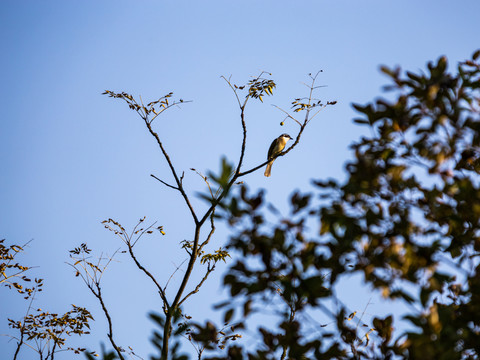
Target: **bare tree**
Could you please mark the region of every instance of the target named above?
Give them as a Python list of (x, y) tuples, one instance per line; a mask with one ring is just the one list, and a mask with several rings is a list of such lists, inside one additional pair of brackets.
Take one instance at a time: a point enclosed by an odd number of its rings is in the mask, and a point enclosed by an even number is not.
[[(193, 169), (204, 180), (210, 192), (202, 197), (210, 203), (206, 211), (200, 212), (194, 207), (183, 183), (185, 173), (176, 168), (159, 134), (155, 129), (154, 124), (155, 119), (169, 109), (189, 102), (182, 99), (174, 100), (172, 91), (155, 101), (144, 104), (141, 98), (137, 99), (125, 92), (118, 93), (108, 90), (103, 93), (111, 97), (124, 100), (128, 105), (143, 121), (148, 131), (154, 139), (170, 170), (172, 180), (169, 182), (152, 174), (151, 176), (165, 186), (178, 192), (189, 212), (194, 226), (192, 241), (184, 240), (181, 244), (187, 254), (186, 265), (180, 285), (175, 289), (167, 289), (168, 283), (162, 286), (153, 273), (144, 266), (133, 250), (135, 245), (143, 235), (159, 231), (164, 234), (162, 226), (158, 227), (153, 224), (143, 227), (144, 217), (129, 234), (117, 220), (109, 219), (104, 221), (105, 227), (119, 236), (127, 248), (127, 252), (137, 267), (151, 280), (163, 303), (163, 334), (161, 334), (161, 359), (169, 359), (172, 355), (169, 347), (173, 324), (181, 314), (181, 306), (193, 295), (197, 293), (208, 277), (215, 269), (215, 264), (220, 260), (225, 261), (229, 256), (228, 251), (220, 248), (213, 253), (205, 253), (204, 248), (210, 241), (215, 231), (215, 211), (227, 197), (235, 184), (239, 183), (241, 178), (262, 168), (273, 159), (268, 159), (250, 169), (244, 169), (244, 163), (247, 135), (247, 125), (245, 111), (251, 100), (259, 100), (263, 102), (263, 97), (273, 95), (276, 84), (270, 77), (270, 73), (263, 72), (251, 79), (247, 84), (239, 86), (233, 83), (230, 78), (222, 77), (233, 92), (240, 110), (240, 122), (242, 130), (242, 139), (238, 158), (235, 165), (229, 164), (224, 158), (220, 175), (209, 174), (208, 177)], [(293, 114), (305, 111), (305, 117), (300, 121), (283, 108), (277, 107), (286, 115), (281, 124), (287, 121), (294, 121), (300, 126), (292, 145), (274, 157), (282, 157), (294, 149), (300, 141), (301, 136), (308, 123), (326, 106), (335, 104), (335, 102), (324, 103), (312, 97), (316, 87), (317, 75), (310, 75), (309, 95), (305, 98), (297, 98), (292, 103)], [(116, 344), (113, 338), (112, 323), (100, 291), (100, 275), (105, 270), (96, 264), (93, 268), (90, 262), (80, 259), (74, 266), (80, 261), (82, 268), (77, 268), (77, 275), (83, 269), (83, 278), (89, 288), (99, 301), (103, 309), (109, 325), (108, 337), (118, 356), (123, 360), (123, 349)], [(193, 286), (191, 291), (186, 291), (194, 267), (197, 261), (207, 265), (205, 273), (199, 282)], [(210, 228), (202, 238), (202, 228)], [(237, 337), (234, 334), (224, 337), (228, 339)], [(200, 359), (202, 350), (198, 349)], [(88, 276), (88, 271), (94, 273)]]

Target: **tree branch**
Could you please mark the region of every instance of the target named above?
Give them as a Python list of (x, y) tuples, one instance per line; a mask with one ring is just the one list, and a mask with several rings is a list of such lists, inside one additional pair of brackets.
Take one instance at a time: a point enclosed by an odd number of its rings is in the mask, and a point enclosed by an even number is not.
[(157, 133), (153, 131), (151, 126), (151, 122), (149, 122), (147, 117), (143, 117), (145, 123), (148, 129), (151, 134), (156, 140), (161, 150), (163, 155), (169, 166), (174, 177), (175, 181), (177, 185), (177, 189), (181, 194), (185, 201), (190, 211), (195, 223), (198, 223), (198, 219), (196, 214), (185, 191), (184, 191), (182, 183), (180, 179), (177, 174), (172, 162), (161, 141)]
[[(181, 269), (179, 268), (188, 260), (186, 259), (178, 266), (177, 266), (174, 264), (176, 267), (175, 271), (172, 273), (168, 280), (163, 289), (165, 293), (169, 283), (177, 271)], [(191, 254), (187, 249), (187, 253), (191, 256)]]
[(152, 173), (150, 176), (154, 178), (166, 186), (176, 190), (179, 190), (179, 188), (171, 185), (163, 181), (154, 175)]
[(116, 344), (113, 337), (113, 330), (112, 321), (109, 313), (105, 305), (101, 294), (101, 290), (100, 286), (97, 282), (96, 284), (97, 292), (92, 288), (91, 289), (92, 293), (96, 296), (100, 303), (108, 322), (109, 331), (107, 335), (112, 345), (117, 353), (117, 354), (121, 360), (125, 360), (121, 352), (123, 352), (121, 350)]
[(179, 306), (192, 295), (198, 292), (201, 287), (203, 284), (207, 279), (210, 274), (215, 268), (215, 264), (213, 264), (211, 268), (209, 264), (205, 275), (202, 279), (197, 285), (194, 290), (193, 290), (189, 293), (179, 302), (178, 306)]
[(213, 219), (215, 211), (213, 211), (210, 217), (211, 229), (205, 241), (201, 244), (199, 248), (199, 251), (200, 253), (204, 246), (208, 244), (212, 236), (215, 231), (214, 219)]
[(164, 310), (169, 308), (169, 305), (168, 300), (164, 291), (160, 285), (158, 283), (153, 275), (142, 265), (140, 263), (137, 259), (133, 252), (133, 249), (130, 243), (128, 241), (127, 245), (129, 253), (131, 257), (134, 261), (138, 268), (142, 271), (150, 278), (157, 288), (160, 295), (164, 304)]

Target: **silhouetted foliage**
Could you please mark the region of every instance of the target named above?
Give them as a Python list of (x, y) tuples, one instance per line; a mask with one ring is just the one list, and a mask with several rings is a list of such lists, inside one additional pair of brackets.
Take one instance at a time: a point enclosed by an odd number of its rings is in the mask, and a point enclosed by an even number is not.
[[(479, 359), (480, 353), (480, 79), (479, 50), (471, 60), (459, 63), (455, 73), (448, 72), (445, 56), (427, 65), (427, 73), (417, 74), (383, 67), (382, 71), (391, 78), (393, 85), (386, 88), (396, 93), (393, 101), (381, 99), (366, 105), (353, 105), (362, 116), (354, 121), (370, 128), (370, 134), (351, 145), (355, 157), (346, 164), (347, 179), (343, 182), (331, 179), (314, 181), (317, 192), (313, 194), (294, 193), (290, 199), (291, 213), (272, 225), (267, 219), (269, 207), (263, 191), (251, 194), (245, 185), (223, 204), (223, 217), (232, 227), (233, 235), (227, 247), (235, 260), (223, 280), (232, 300), (218, 305), (224, 309), (225, 319), (243, 328), (277, 296), (284, 300), (276, 309), (277, 327), (260, 326), (255, 346), (241, 342), (227, 348), (225, 353), (208, 359), (348, 359), (399, 358), (422, 359)], [(333, 290), (340, 278), (361, 273), (366, 287), (379, 291), (385, 299), (405, 302), (411, 305), (403, 317), (410, 322), (410, 329), (403, 333), (395, 333), (396, 315), (373, 319), (373, 323), (365, 329), (350, 321), (357, 313), (348, 314), (342, 306), (337, 309), (327, 306), (329, 300), (340, 302)], [(319, 325), (313, 333), (308, 330), (304, 315), (315, 309), (322, 310), (336, 326)], [(211, 323), (200, 328), (199, 333), (206, 334)], [(217, 333), (210, 328), (211, 338), (203, 341), (214, 341)]]

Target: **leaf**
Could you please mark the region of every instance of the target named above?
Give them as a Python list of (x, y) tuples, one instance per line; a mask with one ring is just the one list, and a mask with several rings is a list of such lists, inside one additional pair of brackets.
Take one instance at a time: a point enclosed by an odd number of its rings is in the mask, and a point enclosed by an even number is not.
[(225, 324), (229, 323), (229, 322), (233, 316), (234, 314), (234, 309), (232, 308), (228, 310), (227, 311), (224, 316), (224, 322)]
[(477, 50), (473, 53), (472, 58), (474, 60), (478, 60), (476, 59), (480, 57), (480, 49)]
[(352, 120), (354, 121), (352, 122), (359, 124), (371, 125), (370, 124), (370, 122), (369, 121), (364, 119), (357, 118)]

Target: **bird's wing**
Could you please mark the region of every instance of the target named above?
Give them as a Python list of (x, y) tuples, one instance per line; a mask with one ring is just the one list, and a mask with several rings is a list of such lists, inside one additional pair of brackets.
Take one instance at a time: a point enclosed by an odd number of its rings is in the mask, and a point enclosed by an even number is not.
[(273, 153), (278, 140), (279, 139), (275, 139), (271, 144), (268, 151), (267, 160), (271, 159), (272, 158), (274, 154)]

